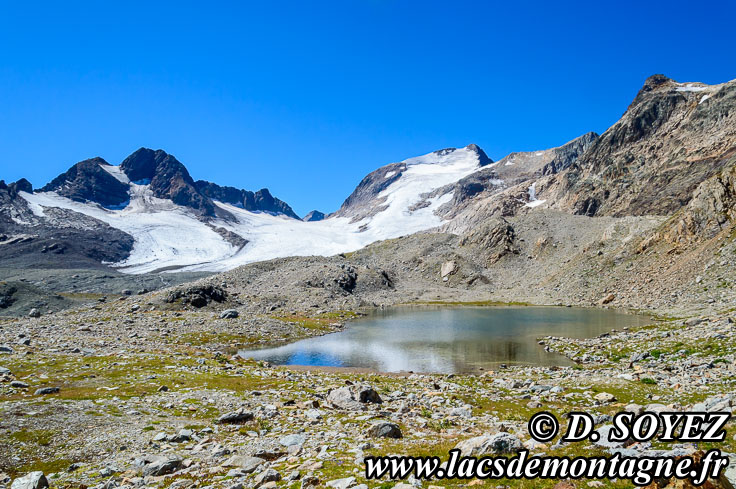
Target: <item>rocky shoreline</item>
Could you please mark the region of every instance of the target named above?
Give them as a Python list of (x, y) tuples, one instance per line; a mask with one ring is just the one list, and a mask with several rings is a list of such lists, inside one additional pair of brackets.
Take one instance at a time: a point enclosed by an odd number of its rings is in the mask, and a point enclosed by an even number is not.
[[(694, 453), (706, 446), (639, 443), (617, 445), (537, 443), (527, 433), (526, 422), (532, 413), (545, 409), (562, 418), (567, 411), (584, 410), (595, 415), (600, 428), (610, 424), (611, 415), (621, 410), (732, 410), (736, 402), (736, 327), (731, 313), (662, 320), (648, 326), (605, 334), (593, 339), (540, 338), (540, 347), (563, 354), (577, 363), (572, 367), (512, 366), (471, 375), (390, 374), (275, 367), (222, 352), (246, 339), (249, 346), (272, 344), (340, 329), (356, 312), (332, 310), (299, 315), (275, 311), (269, 314), (234, 314), (208, 309), (166, 308), (163, 301), (124, 298), (42, 317), (0, 321), (0, 486), (16, 489), (39, 489), (47, 483), (53, 487), (93, 487), (99, 489), (151, 487), (199, 488), (292, 487), (457, 487), (553, 487), (554, 481), (365, 481), (362, 460), (369, 455), (437, 455), (445, 459), (448, 450), (456, 446), (471, 455), (498, 455), (500, 446), (525, 447), (535, 454), (582, 455), (613, 453)], [(630, 487), (630, 481), (574, 481), (576, 487)], [(728, 453), (736, 453), (736, 426), (730, 422), (726, 439), (718, 448)], [(727, 474), (733, 482), (735, 466)]]

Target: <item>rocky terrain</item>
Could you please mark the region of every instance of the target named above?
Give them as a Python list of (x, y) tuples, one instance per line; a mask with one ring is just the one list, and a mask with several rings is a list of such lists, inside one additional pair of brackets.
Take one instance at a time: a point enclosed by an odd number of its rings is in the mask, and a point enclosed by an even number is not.
[[(443, 150), (382, 167), (366, 177), (335, 215), (312, 212), (304, 222), (268, 191), (251, 192), (193, 180), (180, 162), (164, 152), (141, 149), (116, 168), (99, 159), (80, 162), (36, 194), (27, 180), (0, 186), (0, 398), (0, 488), (25, 489), (49, 487), (122, 488), (414, 487), (625, 488), (633, 485), (627, 480), (527, 481), (511, 480), (365, 481), (362, 460), (371, 455), (436, 455), (444, 458), (453, 446), (473, 455), (507, 455), (526, 447), (531, 453), (575, 456), (604, 454), (694, 456), (712, 447), (736, 453), (736, 424), (731, 420), (722, 444), (605, 443), (543, 444), (531, 440), (525, 424), (532, 413), (545, 409), (557, 415), (583, 410), (594, 413), (599, 430), (609, 430), (611, 415), (619, 411), (733, 411), (736, 401), (736, 282), (734, 81), (714, 86), (678, 83), (659, 75), (649, 78), (620, 121), (599, 136), (591, 132), (555, 149), (513, 154), (493, 163), (478, 146)], [(505, 365), (464, 375), (280, 367), (241, 358), (237, 350), (277, 345), (348, 328), (351, 320), (371, 310), (405, 304), (488, 307), (508, 304), (618, 308), (651, 316), (650, 325), (584, 339), (540, 336), (538, 348), (570, 358), (574, 367)], [(725, 475), (704, 487), (732, 489), (736, 481), (736, 455)], [(272, 250), (292, 250), (294, 244), (321, 251), (313, 256), (272, 257)], [(222, 273), (203, 273), (195, 266), (217, 254)], [(652, 483), (651, 488), (687, 488), (686, 483), (672, 480)], [(181, 240), (202, 245), (179, 256)], [(189, 240), (169, 234), (186, 225)], [(386, 240), (376, 231), (382, 226), (392, 232)]]

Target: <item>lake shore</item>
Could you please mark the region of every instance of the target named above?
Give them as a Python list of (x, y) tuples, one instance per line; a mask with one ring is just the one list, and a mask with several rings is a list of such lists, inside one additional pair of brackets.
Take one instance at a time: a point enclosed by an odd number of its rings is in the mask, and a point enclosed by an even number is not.
[[(0, 355), (3, 381), (0, 385), (0, 438), (6, 441), (0, 448), (0, 468), (12, 478), (37, 469), (43, 471), (55, 487), (102, 487), (111, 480), (122, 487), (306, 487), (353, 476), (346, 484), (376, 486), (362, 477), (363, 457), (390, 453), (442, 456), (460, 442), (501, 432), (508, 433), (534, 453), (574, 455), (602, 454), (613, 448), (587, 443), (568, 445), (538, 444), (529, 437), (525, 424), (532, 413), (545, 409), (561, 417), (571, 409), (592, 412), (604, 427), (611, 414), (623, 409), (731, 409), (736, 401), (736, 329), (730, 314), (712, 314), (686, 319), (665, 318), (650, 325), (586, 339), (544, 338), (541, 347), (570, 358), (575, 367), (513, 366), (464, 375), (378, 373), (374, 371), (272, 366), (221, 352), (245, 334), (253, 346), (340, 330), (356, 314), (336, 311), (300, 316), (220, 318), (216, 311), (166, 310), (155, 304), (136, 308), (128, 299), (40, 318), (0, 322), (0, 344), (9, 346), (14, 352)], [(375, 438), (370, 427), (380, 423), (397, 425), (403, 438)], [(357, 389), (373, 389), (382, 403), (347, 402)], [(249, 416), (234, 426), (216, 422), (225, 414), (241, 411)], [(627, 445), (635, 453), (673, 449), (673, 445)], [(734, 453), (736, 428), (731, 422), (722, 450)], [(521, 487), (518, 481), (489, 481), (472, 485)], [(150, 467), (167, 457), (174, 461), (156, 472)], [(464, 487), (469, 481), (442, 481), (443, 487)], [(522, 487), (550, 487), (547, 481), (532, 481)], [(36, 393), (43, 387), (60, 387), (59, 393)], [(628, 487), (627, 481), (606, 482), (606, 487)]]

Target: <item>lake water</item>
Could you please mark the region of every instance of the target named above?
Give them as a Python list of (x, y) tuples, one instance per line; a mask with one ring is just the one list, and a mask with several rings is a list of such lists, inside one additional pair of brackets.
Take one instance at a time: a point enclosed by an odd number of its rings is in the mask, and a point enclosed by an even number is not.
[(386, 372), (407, 371), (441, 373), (467, 373), (496, 367), (500, 364), (571, 365), (570, 361), (561, 355), (545, 352), (537, 338), (548, 335), (581, 338), (595, 337), (603, 332), (651, 323), (651, 319), (610, 310), (554, 307), (403, 307), (377, 311), (366, 317), (350, 322), (344, 331), (299, 341), (276, 348), (240, 351), (242, 356), (284, 365), (351, 367), (369, 368)]

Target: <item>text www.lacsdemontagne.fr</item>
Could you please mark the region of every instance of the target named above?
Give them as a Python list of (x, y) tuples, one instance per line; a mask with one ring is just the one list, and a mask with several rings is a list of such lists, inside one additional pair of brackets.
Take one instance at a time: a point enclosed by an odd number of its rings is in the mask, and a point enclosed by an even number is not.
[(539, 479), (627, 479), (638, 485), (647, 485), (657, 478), (691, 479), (695, 485), (700, 485), (709, 477), (715, 477), (728, 463), (728, 458), (721, 455), (719, 450), (710, 450), (697, 464), (692, 458), (650, 457), (629, 457), (618, 454), (610, 456), (583, 457), (529, 456), (528, 450), (523, 450), (513, 457), (463, 457), (458, 449), (449, 450), (449, 458), (444, 464), (439, 457), (409, 457), (387, 456), (365, 458), (365, 474), (367, 479), (378, 479), (384, 477), (391, 479), (404, 479), (412, 475), (419, 479)]

